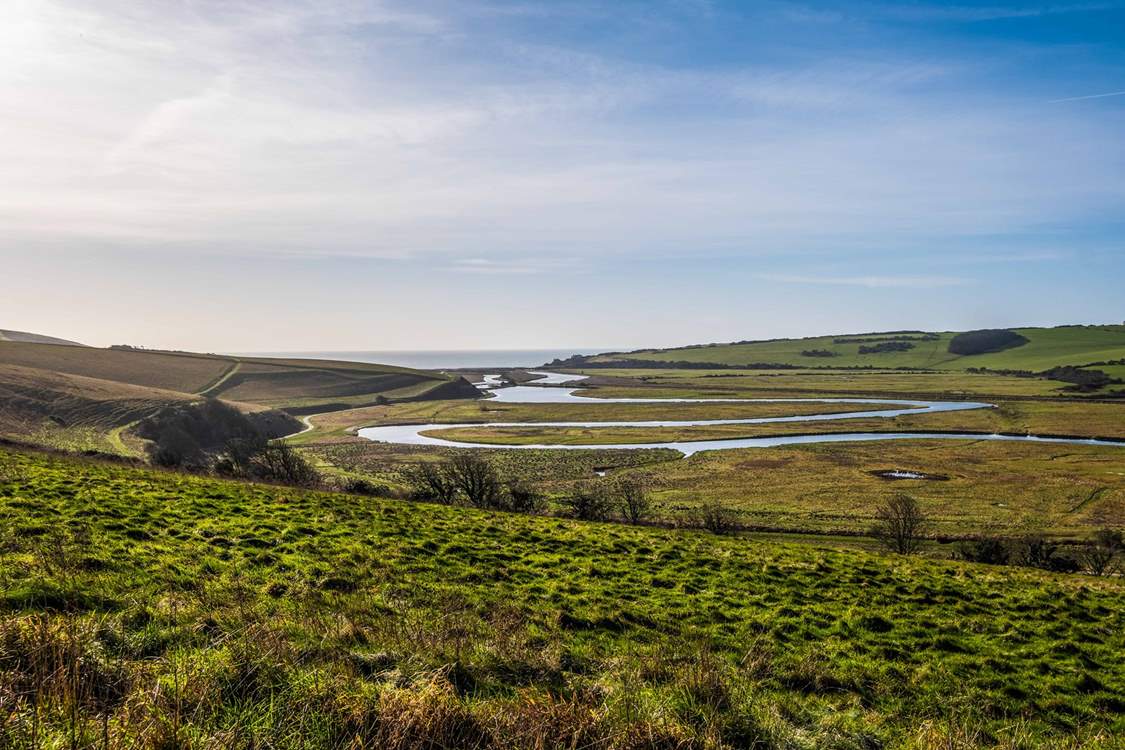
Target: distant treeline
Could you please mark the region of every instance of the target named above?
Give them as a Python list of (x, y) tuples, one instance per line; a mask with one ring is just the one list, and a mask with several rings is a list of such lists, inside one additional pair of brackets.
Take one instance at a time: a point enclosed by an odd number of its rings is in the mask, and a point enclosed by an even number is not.
[(782, 363), (762, 363), (740, 364), (682, 361), (654, 360), (634, 360), (630, 359), (601, 361), (593, 361), (585, 355), (575, 355), (566, 359), (556, 359), (542, 366), (561, 369), (566, 368), (636, 369), (734, 369), (768, 370), (779, 369), (805, 369), (804, 366)]
[[(1098, 390), (1108, 385), (1125, 383), (1120, 379), (1113, 378), (1103, 371), (1095, 369), (1087, 369), (1083, 366), (1064, 365), (1037, 372), (1028, 370), (1006, 369), (994, 369), (982, 367), (975, 367), (967, 368), (966, 372), (976, 374), (990, 374), (1029, 378), (1040, 378), (1066, 382), (1073, 385), (1068, 390), (1087, 392)], [(1117, 362), (1094, 364), (1117, 364)]]
[(902, 335), (875, 337), (858, 337), (836, 338), (832, 341), (836, 344), (842, 344), (855, 343), (866, 344), (886, 342), (905, 341), (932, 341), (940, 339), (940, 335), (933, 333), (927, 333), (923, 335)]
[(565, 359), (556, 359), (543, 365), (544, 368), (559, 369), (676, 369), (699, 370), (805, 370), (848, 371), (871, 370), (920, 371), (924, 368), (901, 366), (892, 367), (869, 365), (838, 366), (822, 365), (818, 366), (783, 363), (749, 363), (743, 364), (654, 360), (622, 360), (594, 361), (586, 355), (575, 355)]
[(907, 351), (916, 348), (914, 344), (907, 341), (902, 341), (888, 340), (869, 346), (865, 346), (861, 345), (858, 350), (858, 354), (871, 354), (886, 353), (902, 351)]
[(837, 352), (825, 349), (813, 349), (811, 350), (803, 350), (800, 355), (807, 357), (813, 357), (826, 358), (839, 356)]
[(1028, 339), (1014, 331), (1003, 329), (983, 329), (957, 334), (951, 339), (947, 350), (952, 354), (965, 355), (971, 355), (997, 352), (1021, 346), (1028, 343)]

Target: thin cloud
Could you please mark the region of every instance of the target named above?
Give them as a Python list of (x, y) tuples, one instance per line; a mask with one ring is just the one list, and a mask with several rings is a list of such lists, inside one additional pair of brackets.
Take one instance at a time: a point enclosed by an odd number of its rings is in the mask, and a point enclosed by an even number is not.
[(1051, 100), (1047, 103), (1058, 103), (1094, 99), (1122, 96), (1125, 95), (1125, 90), (1121, 91), (1111, 92), (1097, 94), (1069, 97)]
[(781, 274), (762, 274), (758, 277), (769, 282), (815, 285), (848, 286), (871, 288), (937, 288), (963, 285), (972, 283), (971, 279), (946, 276), (893, 276), (877, 275), (855, 276), (820, 276)]
[(499, 260), (480, 258), (459, 259), (445, 269), (450, 272), (478, 275), (535, 275), (549, 273), (553, 274), (570, 268), (574, 265), (572, 259), (558, 258), (552, 259), (518, 258)]

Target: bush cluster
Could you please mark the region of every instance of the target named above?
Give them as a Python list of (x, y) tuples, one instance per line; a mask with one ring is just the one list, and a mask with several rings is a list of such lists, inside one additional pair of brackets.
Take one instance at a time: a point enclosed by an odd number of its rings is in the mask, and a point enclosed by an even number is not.
[[(422, 462), (408, 472), (407, 479), (411, 487), (410, 495), (413, 499), (435, 502), (448, 505), (461, 504), (484, 509), (533, 514), (547, 512), (547, 498), (531, 484), (517, 479), (504, 479), (492, 464), (478, 453), (466, 451), (442, 463)], [(583, 520), (607, 520), (618, 518), (628, 523), (641, 524), (651, 519), (652, 503), (645, 484), (637, 479), (625, 478), (616, 481), (579, 483), (558, 501), (567, 516)]]
[(1104, 527), (1085, 545), (1068, 548), (1061, 543), (1038, 534), (1031, 534), (1011, 539), (989, 536), (961, 543), (954, 556), (958, 559), (973, 562), (997, 565), (1010, 565), (1035, 568), (1056, 572), (1083, 572), (1098, 576), (1109, 576), (1121, 572), (1122, 558), (1125, 554), (1125, 540), (1121, 531)]

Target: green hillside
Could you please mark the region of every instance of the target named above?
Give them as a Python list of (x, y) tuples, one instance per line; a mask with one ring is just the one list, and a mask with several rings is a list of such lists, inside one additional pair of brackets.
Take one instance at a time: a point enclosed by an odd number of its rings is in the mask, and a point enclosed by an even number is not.
[(328, 410), (370, 403), (382, 396), (391, 400), (430, 397), (476, 397), (476, 391), (458, 378), (434, 372), (366, 363), (293, 359), (275, 359), (120, 348), (65, 347), (34, 343), (0, 341), (0, 364), (92, 378), (149, 388), (155, 388), (279, 408)]
[(249, 415), (273, 436), (295, 432), (302, 425), (290, 415), (324, 412), (387, 401), (474, 398), (480, 395), (467, 381), (438, 373), (364, 363), (290, 359), (272, 359), (117, 348), (109, 349), (19, 341), (0, 341), (0, 437), (56, 447), (140, 455), (141, 443), (129, 434), (139, 421), (166, 407), (219, 397)]
[[(1013, 330), (1029, 340), (1024, 345), (998, 352), (963, 356), (949, 353), (949, 343), (957, 332), (909, 332), (854, 334), (755, 342), (716, 344), (600, 355), (589, 360), (594, 363), (628, 360), (668, 362), (713, 363), (723, 365), (751, 365), (774, 364), (809, 367), (861, 367), (890, 368), (901, 367), (948, 370), (961, 370), (972, 367), (1040, 371), (1063, 365), (1083, 365), (1094, 362), (1125, 359), (1125, 325), (1101, 325), (1097, 326), (1068, 326), (1053, 328), (1018, 328)], [(874, 348), (897, 344), (903, 345), (902, 350), (861, 353), (861, 347)]]
[(715, 536), (701, 532), (597, 524), (224, 481), (54, 456), (0, 450), (0, 692), (9, 713), (0, 727), (0, 746), (223, 747), (319, 748), (1106, 747), (1125, 731), (1125, 595), (1120, 581)]

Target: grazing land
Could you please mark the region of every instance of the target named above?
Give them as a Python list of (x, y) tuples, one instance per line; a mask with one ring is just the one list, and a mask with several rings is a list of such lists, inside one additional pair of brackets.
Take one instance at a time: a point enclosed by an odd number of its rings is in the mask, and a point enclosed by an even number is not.
[[(777, 364), (804, 367), (902, 367), (943, 370), (963, 370), (969, 368), (1039, 371), (1066, 365), (1080, 366), (1125, 358), (1125, 325), (1097, 325), (1050, 328), (1017, 328), (1011, 330), (1028, 340), (1026, 344), (993, 352), (965, 355), (951, 353), (949, 349), (956, 332), (931, 333), (915, 331), (844, 335), (796, 339), (700, 345), (680, 348), (647, 350), (599, 355), (590, 359), (594, 364), (625, 360), (667, 362), (712, 363), (723, 365)], [(903, 347), (878, 347), (898, 343)]]
[(248, 745), (262, 747), (882, 747), (1110, 747), (1125, 731), (1123, 584), (1114, 580), (716, 536), (708, 533), (596, 524), (224, 481), (63, 457), (6, 451), (0, 453), (0, 657), (3, 741), (10, 745), (141, 747)]

